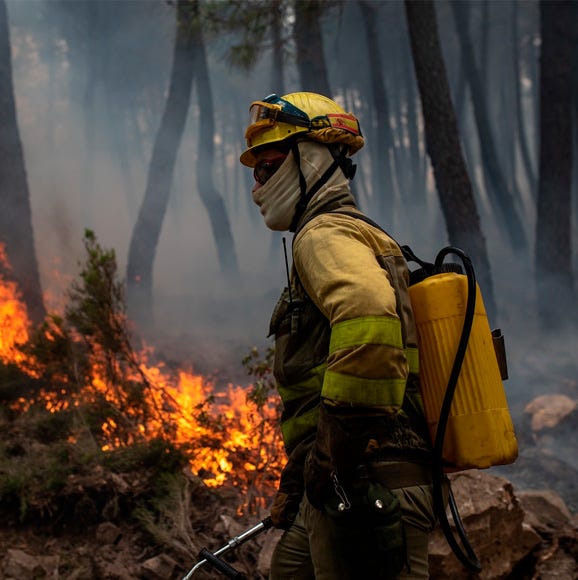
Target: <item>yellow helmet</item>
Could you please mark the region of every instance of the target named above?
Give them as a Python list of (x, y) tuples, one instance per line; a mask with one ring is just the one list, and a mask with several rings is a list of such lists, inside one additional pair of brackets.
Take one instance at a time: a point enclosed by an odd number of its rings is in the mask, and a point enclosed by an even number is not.
[(240, 156), (241, 163), (249, 167), (254, 167), (256, 161), (253, 153), (256, 148), (269, 144), (278, 143), (297, 135), (323, 143), (342, 143), (348, 146), (348, 154), (352, 155), (363, 147), (364, 141), (360, 129), (358, 119), (352, 114), (347, 112), (334, 101), (322, 95), (308, 92), (297, 92), (280, 97), (274, 93), (261, 101), (252, 102), (250, 109), (250, 123), (246, 130), (245, 137), (248, 149)]

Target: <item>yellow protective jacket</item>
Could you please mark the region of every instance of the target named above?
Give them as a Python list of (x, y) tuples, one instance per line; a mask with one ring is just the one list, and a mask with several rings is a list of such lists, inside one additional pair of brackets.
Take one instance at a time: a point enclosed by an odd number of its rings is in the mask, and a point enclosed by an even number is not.
[(365, 458), (427, 461), (431, 450), (419, 391), (417, 337), (407, 290), (408, 268), (398, 244), (382, 231), (357, 218), (341, 214), (340, 210), (357, 212), (350, 193), (345, 191), (311, 207), (302, 219), (294, 239), (291, 289), (285, 289), (272, 317), (270, 332), (276, 337), (275, 374), (283, 403), (282, 430), (288, 455), (304, 456), (304, 445), (310, 447), (317, 433), (321, 403), (337, 411), (345, 430), (342, 440), (348, 442), (360, 436)]

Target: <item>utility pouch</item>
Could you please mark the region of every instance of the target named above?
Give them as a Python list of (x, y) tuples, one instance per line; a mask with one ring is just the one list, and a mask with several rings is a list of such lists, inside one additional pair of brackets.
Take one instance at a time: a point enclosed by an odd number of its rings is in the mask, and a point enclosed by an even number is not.
[(334, 543), (334, 552), (340, 559), (343, 567), (351, 578), (371, 578), (377, 580), (394, 578), (401, 573), (406, 563), (406, 549), (402, 523), (401, 507), (398, 499), (388, 488), (379, 483), (367, 480), (351, 486), (351, 490), (346, 494), (334, 475), (335, 492), (325, 503), (325, 510), (331, 522), (331, 536)]

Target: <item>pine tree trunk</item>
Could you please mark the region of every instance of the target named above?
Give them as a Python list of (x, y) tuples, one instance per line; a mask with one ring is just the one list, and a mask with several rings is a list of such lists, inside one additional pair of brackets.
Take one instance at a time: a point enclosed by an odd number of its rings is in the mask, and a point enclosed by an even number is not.
[(485, 303), (490, 317), (496, 312), (488, 255), (470, 180), (465, 164), (460, 144), (457, 124), (438, 35), (437, 23), (434, 3), (430, 0), (414, 1), (406, 0), (405, 5), (415, 70), (422, 106), (425, 129), (426, 148), (430, 158), (443, 214), (445, 218), (450, 244), (464, 250), (471, 258), (477, 270), (480, 284), (485, 296)]
[(0, 0), (0, 243), (4, 244), (7, 256), (12, 268), (12, 275), (17, 283), (32, 323), (40, 323), (44, 318), (45, 314), (35, 247), (30, 198), (24, 155), (19, 131), (13, 83), (9, 26), (7, 8), (4, 0)]
[(295, 0), (294, 5), (295, 14), (294, 33), (296, 48), (297, 65), (300, 77), (302, 90), (319, 93), (329, 97), (333, 96), (329, 84), (320, 24), (320, 19), (323, 9), (322, 2), (318, 0)]
[(131, 317), (143, 323), (151, 323), (153, 319), (153, 304), (152, 293), (154, 260), (173, 181), (175, 164), (189, 109), (194, 72), (193, 62), (194, 51), (189, 32), (190, 13), (188, 0), (178, 0), (176, 15), (176, 32), (172, 68), (169, 89), (164, 111), (153, 148), (144, 197), (132, 235), (128, 253), (127, 272), (128, 306)]
[(197, 91), (199, 102), (199, 108), (200, 126), (197, 165), (197, 185), (201, 199), (208, 213), (216, 246), (221, 271), (228, 275), (237, 275), (239, 271), (235, 247), (229, 219), (222, 196), (216, 190), (213, 177), (214, 159), (214, 140), (215, 134), (214, 111), (212, 94), (203, 35), (200, 23), (196, 21), (193, 26), (195, 61), (195, 66), (197, 78)]
[(578, 18), (578, 11), (574, 3), (556, 0), (540, 1), (541, 30), (540, 89), (540, 134), (539, 177), (536, 234), (536, 253), (535, 257), (538, 306), (541, 323), (545, 330), (553, 330), (571, 321), (576, 324), (577, 318), (572, 264), (571, 223), (572, 125), (569, 121), (572, 117), (572, 60), (575, 56), (576, 41), (575, 24)]
[(451, 2), (457, 32), (468, 78), (480, 143), (481, 154), (488, 181), (490, 198), (503, 228), (510, 240), (513, 249), (527, 252), (528, 248), (527, 236), (514, 202), (514, 196), (508, 186), (496, 154), (497, 150), (493, 139), (486, 101), (484, 87), (479, 69), (476, 63), (474, 52), (468, 30), (468, 2)]
[(392, 131), (390, 120), (391, 111), (386, 91), (382, 62), (378, 38), (375, 4), (364, 0), (357, 0), (361, 12), (366, 35), (371, 84), (373, 105), (372, 110), (375, 143), (372, 149), (374, 153), (372, 160), (372, 197), (379, 219), (384, 223), (386, 228), (392, 228), (395, 197), (391, 158), (393, 152)]
[(522, 163), (525, 171), (527, 180), (530, 188), (531, 198), (534, 199), (536, 190), (536, 173), (530, 151), (528, 134), (525, 121), (524, 106), (522, 95), (522, 80), (520, 63), (521, 61), (521, 54), (519, 26), (519, 14), (518, 3), (514, 1), (513, 6), (512, 24), (514, 71), (513, 77), (516, 105), (516, 123)]

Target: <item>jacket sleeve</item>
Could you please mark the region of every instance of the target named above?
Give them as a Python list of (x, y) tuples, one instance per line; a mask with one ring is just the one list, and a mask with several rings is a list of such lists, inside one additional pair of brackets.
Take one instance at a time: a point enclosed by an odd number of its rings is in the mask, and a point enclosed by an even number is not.
[[(403, 342), (401, 321), (397, 313), (395, 293), (391, 274), (378, 263), (374, 247), (353, 219), (317, 219), (300, 233), (295, 241), (293, 251), (295, 268), (307, 293), (330, 322), (331, 334), (328, 361), (321, 394), (324, 401), (339, 406), (377, 408), (381, 411), (395, 412), (401, 407), (409, 370)], [(381, 240), (382, 251), (402, 254), (392, 239)]]

